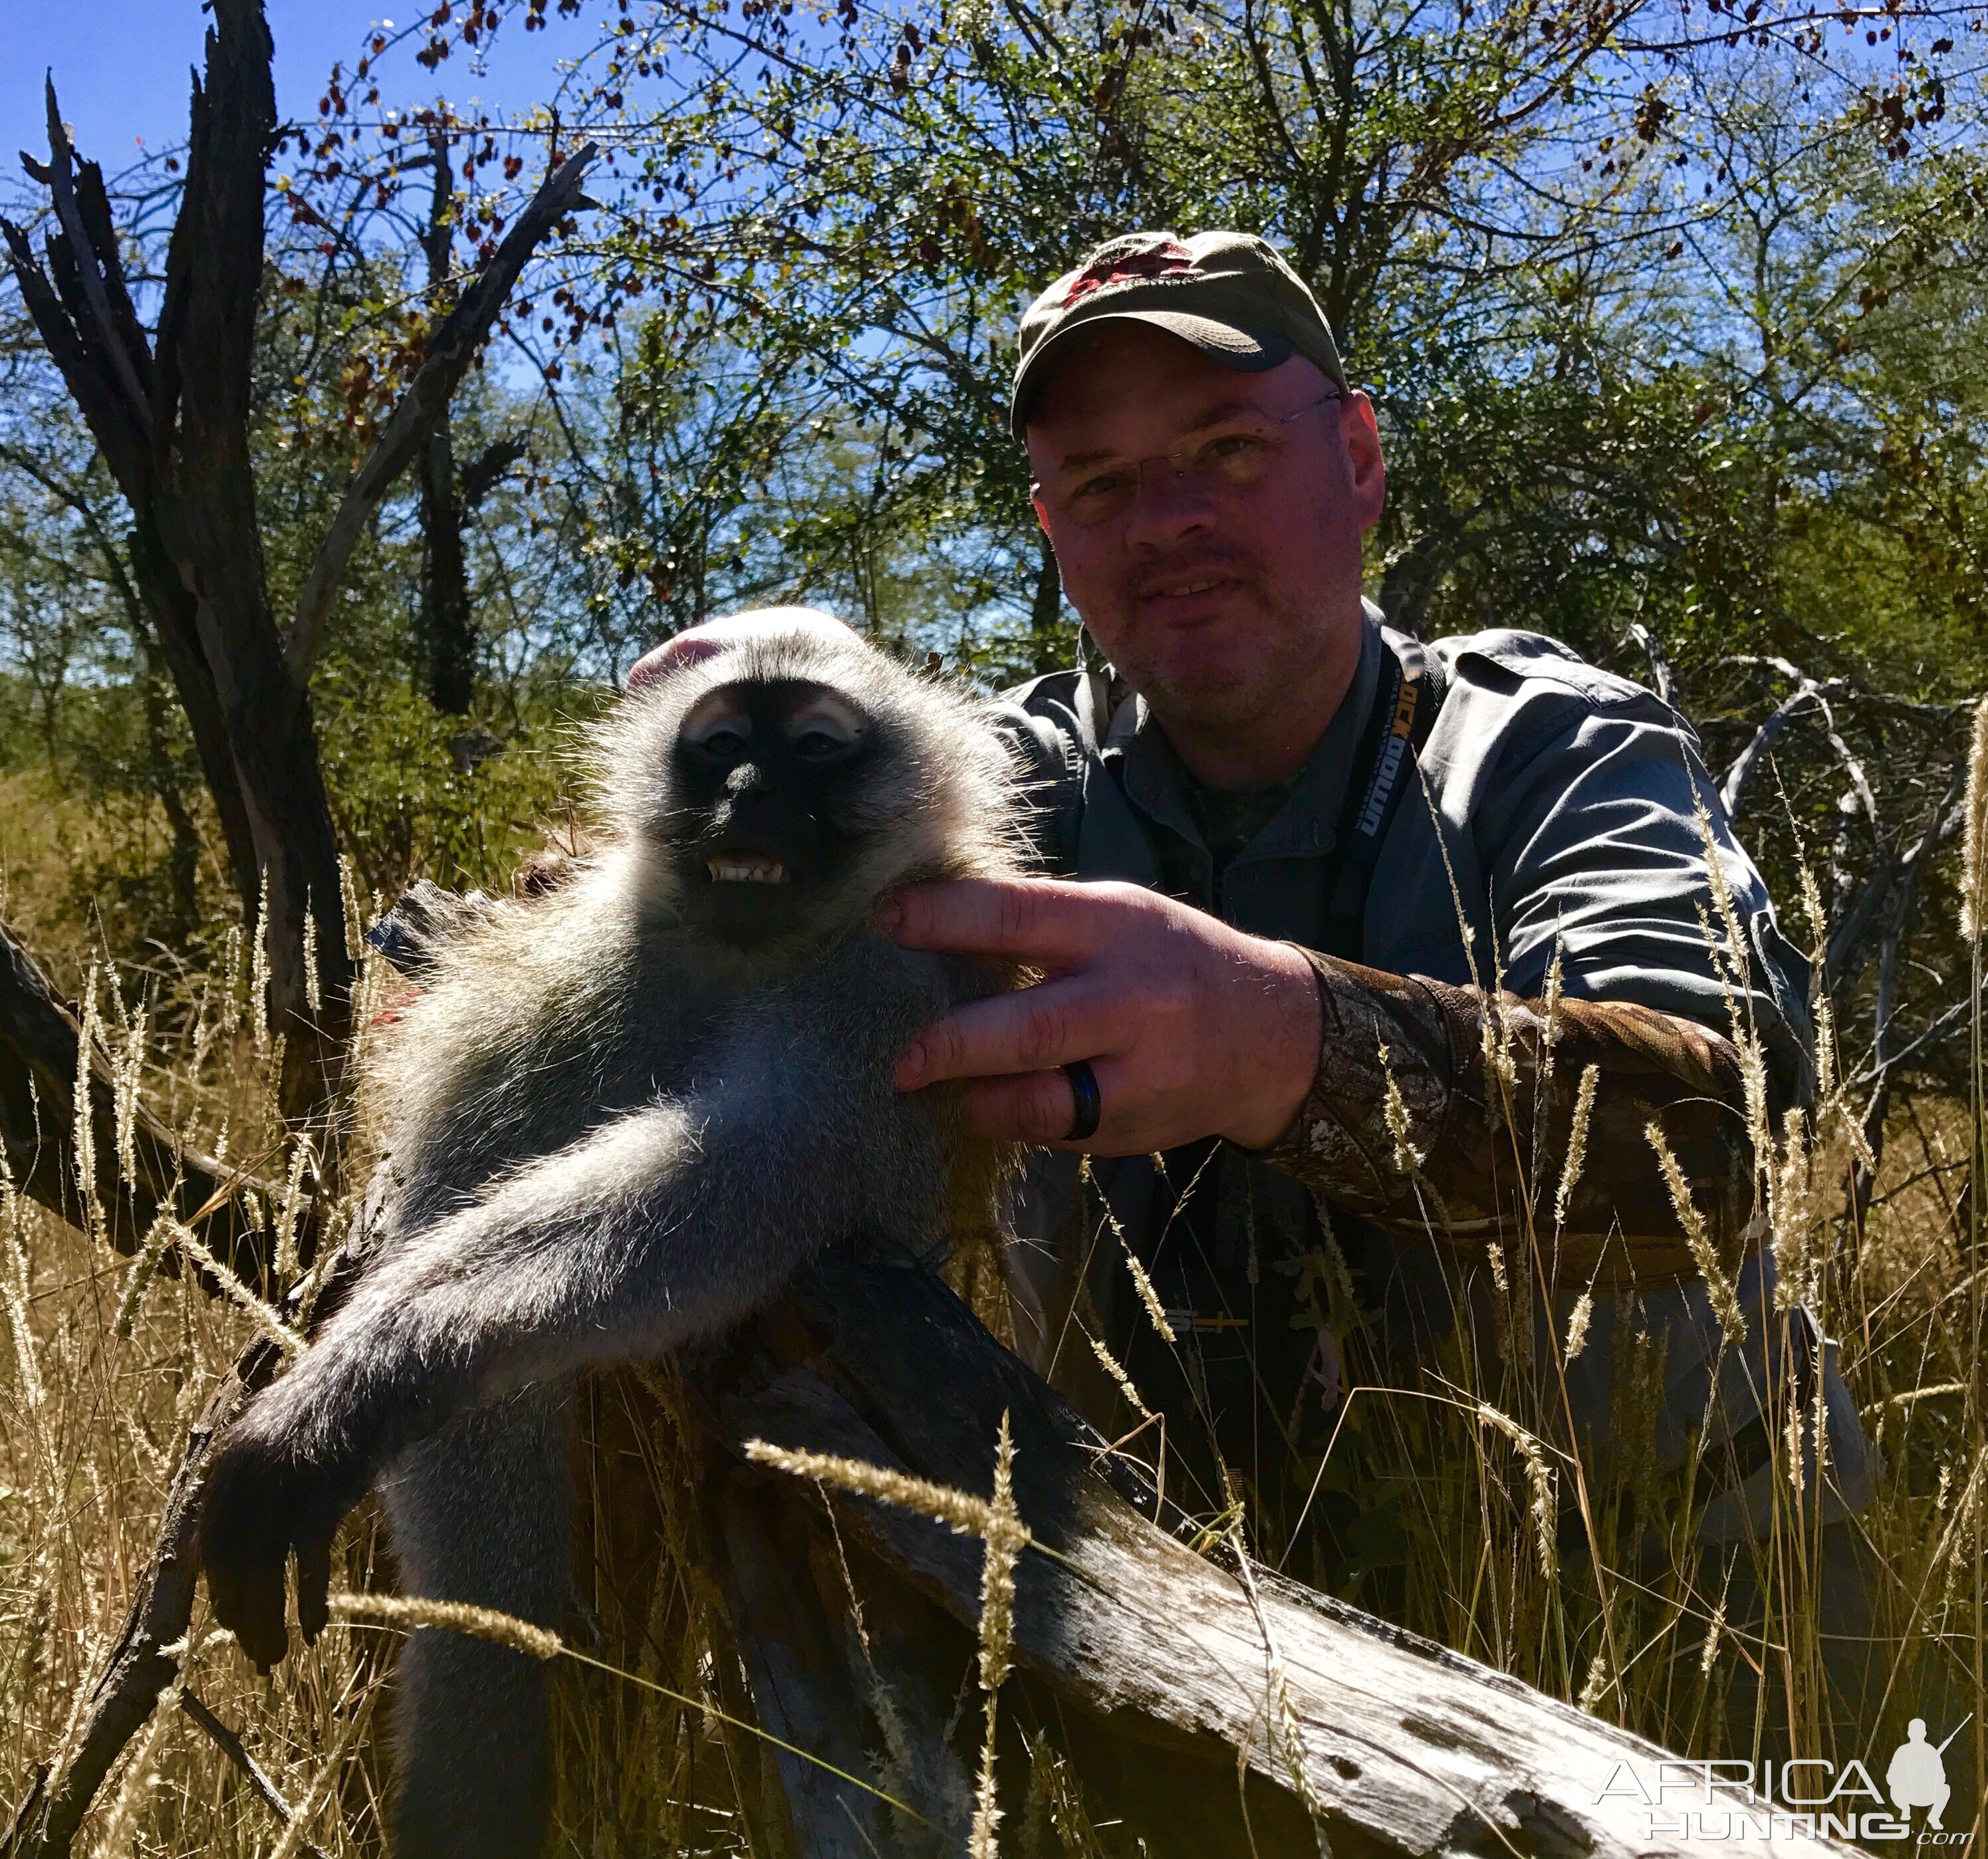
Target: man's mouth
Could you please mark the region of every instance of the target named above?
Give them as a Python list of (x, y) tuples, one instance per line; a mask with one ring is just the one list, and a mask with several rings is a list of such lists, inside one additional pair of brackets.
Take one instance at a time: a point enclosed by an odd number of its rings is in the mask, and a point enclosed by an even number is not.
[(1227, 565), (1205, 563), (1193, 566), (1184, 566), (1151, 574), (1141, 583), (1135, 583), (1131, 599), (1140, 603), (1170, 604), (1200, 601), (1210, 596), (1225, 595), (1237, 588), (1242, 578)]
[(747, 853), (735, 853), (715, 857), (708, 860), (708, 870), (713, 881), (722, 883), (742, 883), (779, 885), (789, 881), (783, 862), (769, 856)]

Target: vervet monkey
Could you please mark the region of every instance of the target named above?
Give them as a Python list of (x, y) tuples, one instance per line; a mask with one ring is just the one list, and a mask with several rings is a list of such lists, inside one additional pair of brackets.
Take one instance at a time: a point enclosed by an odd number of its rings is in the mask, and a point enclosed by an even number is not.
[[(286, 1374), (254, 1399), (216, 1446), (200, 1542), (215, 1615), (265, 1670), (286, 1653), (286, 1565), (296, 1553), (299, 1623), (308, 1641), (325, 1625), (331, 1540), (345, 1513), (379, 1478), (405, 1590), (556, 1623), (569, 1590), (570, 1387), (578, 1371), (641, 1360), (708, 1334), (762, 1304), (824, 1246), (850, 1241), (911, 1259), (937, 1251), (962, 1178), (990, 1178), (990, 1157), (962, 1134), (947, 1094), (894, 1091), (893, 1065), (917, 1032), (952, 1006), (1002, 984), (982, 967), (894, 947), (870, 924), (880, 893), (910, 880), (1009, 875), (1018, 867), (1010, 754), (975, 701), (910, 672), (823, 616), (785, 616), (652, 678), (599, 728), (593, 751), (607, 832), (581, 869), (543, 897), (491, 905), (424, 952), (424, 988), (384, 1035), (368, 1081), (393, 1180), (388, 1227), (348, 1300)], [(536, 1854), (548, 1808), (543, 1668), (518, 1652), (446, 1632), (421, 1630), (401, 1655), (395, 1846), (401, 1855)]]

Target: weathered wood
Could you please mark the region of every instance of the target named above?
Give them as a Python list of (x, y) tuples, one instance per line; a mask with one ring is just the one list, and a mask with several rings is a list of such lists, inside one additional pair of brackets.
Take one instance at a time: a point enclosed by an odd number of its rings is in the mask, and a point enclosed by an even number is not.
[[(1652, 1851), (1642, 1803), (1620, 1793), (1598, 1801), (1621, 1761), (1653, 1785), (1666, 1751), (1489, 1668), (1259, 1569), (1255, 1604), (1236, 1573), (1192, 1552), (1140, 1513), (1138, 1478), (1111, 1465), (1074, 1411), (989, 1334), (935, 1278), (880, 1266), (822, 1273), (795, 1300), (813, 1343), (770, 1377), (746, 1377), (720, 1398), (721, 1423), (735, 1448), (748, 1437), (869, 1460), (986, 1496), (1000, 1413), (1009, 1411), (1016, 1445), (1014, 1488), (1023, 1517), (1044, 1547), (1025, 1553), (1019, 1570), (1015, 1639), (1017, 1665), (1098, 1744), (1166, 1752), (1179, 1799), (1229, 1813), (1241, 1842), (1235, 1754), (1286, 1801), (1274, 1825), (1253, 1813), (1249, 1840), (1260, 1854), (1314, 1850), (1301, 1793), (1322, 1805), (1334, 1851), (1432, 1855), (1461, 1851), (1625, 1856)], [(981, 1546), (913, 1513), (840, 1492), (830, 1494), (844, 1533), (966, 1625), (979, 1617)], [(1790, 1854), (1849, 1851), (1783, 1827), (1786, 1837), (1719, 1842), (1718, 1851)], [(1155, 1851), (1182, 1851), (1178, 1801), (1147, 1834)], [(1136, 1820), (1138, 1802), (1116, 1805)]]
[[(0, 1149), (18, 1188), (71, 1222), (83, 1225), (75, 1145), (80, 1027), (36, 964), (0, 924)], [(95, 1176), (108, 1241), (122, 1252), (134, 1251), (163, 1209), (194, 1226), (209, 1249), (248, 1283), (267, 1283), (270, 1235), (252, 1224), (238, 1191), (243, 1182), (207, 1156), (183, 1144), (140, 1104), (135, 1110), (131, 1149), (139, 1179), (125, 1181), (117, 1151), (114, 1091), (106, 1055), (93, 1047), (88, 1059)], [(314, 1243), (314, 1224), (299, 1232), (300, 1254), (307, 1260)]]
[(812, 1859), (871, 1859), (888, 1841), (876, 1796), (837, 1775), (867, 1778), (868, 1767), (860, 1733), (864, 1711), (850, 1682), (831, 1618), (809, 1589), (806, 1559), (795, 1557), (781, 1500), (743, 1478), (727, 1481), (715, 1494), (712, 1532), (719, 1578), (732, 1619), (760, 1727), (792, 1748), (774, 1746), (767, 1752), (786, 1794), (792, 1848)]

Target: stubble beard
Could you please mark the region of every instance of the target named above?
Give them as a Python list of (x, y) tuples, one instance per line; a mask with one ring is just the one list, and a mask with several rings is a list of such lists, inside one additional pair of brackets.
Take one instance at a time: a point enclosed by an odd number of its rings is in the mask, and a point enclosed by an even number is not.
[(1255, 589), (1264, 616), (1259, 636), (1263, 648), (1239, 668), (1183, 677), (1168, 674), (1161, 664), (1128, 654), (1116, 668), (1145, 701), (1161, 727), (1177, 741), (1252, 736), (1277, 730), (1290, 715), (1293, 695), (1308, 688), (1318, 671), (1317, 622), (1291, 603), (1270, 599), (1259, 585)]

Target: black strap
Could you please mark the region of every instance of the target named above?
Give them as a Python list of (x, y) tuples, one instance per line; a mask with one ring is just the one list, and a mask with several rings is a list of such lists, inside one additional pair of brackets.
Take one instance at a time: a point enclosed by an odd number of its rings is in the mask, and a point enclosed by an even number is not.
[(1418, 779), (1415, 767), (1445, 695), (1446, 679), (1442, 663), (1407, 635), (1388, 634), (1383, 637), (1388, 650), (1381, 680), (1351, 766), (1357, 779), (1349, 779), (1334, 857), (1326, 877), (1327, 904), (1324, 941), (1325, 952), (1357, 961), (1362, 958), (1364, 911), (1380, 850), (1401, 802)]

